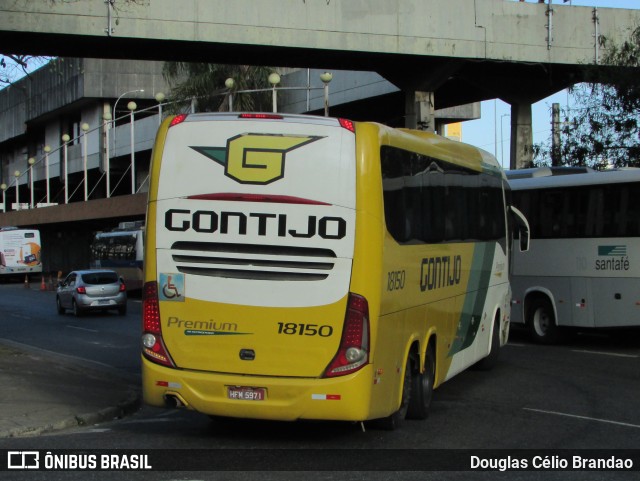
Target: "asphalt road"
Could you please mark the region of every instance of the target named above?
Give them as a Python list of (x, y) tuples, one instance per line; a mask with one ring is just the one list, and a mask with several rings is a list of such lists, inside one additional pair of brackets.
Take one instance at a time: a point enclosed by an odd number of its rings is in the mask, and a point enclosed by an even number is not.
[[(574, 449), (606, 449), (609, 454), (640, 448), (640, 412), (637, 408), (640, 389), (640, 336), (638, 332), (581, 334), (561, 346), (532, 345), (521, 331), (512, 331), (510, 343), (501, 351), (501, 361), (491, 372), (467, 370), (444, 384), (436, 391), (429, 419), (422, 421), (409, 421), (399, 430), (393, 432), (379, 431), (347, 423), (282, 423), (239, 420), (213, 420), (194, 412), (164, 410), (146, 407), (132, 417), (90, 428), (80, 428), (35, 438), (0, 440), (0, 449), (127, 449), (136, 450), (177, 448), (200, 454), (203, 449), (251, 472), (249, 477), (233, 471), (215, 478), (202, 472), (158, 473), (148, 479), (299, 479), (299, 474), (269, 471), (270, 463), (280, 458), (296, 467), (295, 449), (304, 449), (307, 456), (316, 456), (331, 470), (331, 462), (338, 466), (346, 459), (353, 459), (353, 472), (347, 473), (350, 479), (543, 479), (637, 479), (637, 473), (606, 472), (570, 473), (548, 472), (466, 473), (411, 472), (421, 466), (420, 457), (432, 455), (437, 449), (452, 450), (514, 449), (545, 450), (552, 454)], [(127, 317), (115, 314), (95, 315), (77, 319), (70, 314), (60, 316), (55, 312), (54, 293), (23, 289), (15, 285), (0, 285), (0, 337), (112, 367), (135, 375), (139, 369), (138, 351), (139, 301), (131, 298)], [(386, 456), (395, 456), (404, 463), (401, 475), (375, 469)], [(304, 475), (312, 479), (343, 479), (346, 473), (322, 472)], [(85, 473), (77, 479), (123, 479), (114, 473)], [(58, 473), (47, 473), (42, 479), (73, 479)], [(262, 456), (247, 463), (247, 448)], [(135, 479), (147, 479), (143, 473), (137, 473)], [(374, 457), (362, 457), (365, 452), (374, 453)], [(37, 479), (41, 473), (33, 473), (31, 479)]]

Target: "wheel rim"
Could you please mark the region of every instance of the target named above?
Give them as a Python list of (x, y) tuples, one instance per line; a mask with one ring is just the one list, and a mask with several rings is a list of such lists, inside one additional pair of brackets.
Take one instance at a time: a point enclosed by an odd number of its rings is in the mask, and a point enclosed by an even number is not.
[(539, 307), (535, 312), (533, 318), (533, 323), (534, 329), (537, 335), (541, 337), (545, 337), (548, 333), (550, 326), (551, 321), (549, 316), (545, 310)]

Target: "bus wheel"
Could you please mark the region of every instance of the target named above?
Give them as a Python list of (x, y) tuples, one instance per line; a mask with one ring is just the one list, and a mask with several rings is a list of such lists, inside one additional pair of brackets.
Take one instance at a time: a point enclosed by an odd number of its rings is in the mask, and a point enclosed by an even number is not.
[(556, 343), (559, 339), (559, 331), (555, 321), (555, 316), (551, 304), (548, 299), (540, 297), (533, 300), (528, 310), (528, 317), (527, 322), (531, 336), (537, 342), (545, 344), (551, 344)]
[(435, 375), (435, 356), (431, 345), (427, 350), (424, 368), (422, 373), (418, 367), (419, 360), (416, 359), (416, 370), (412, 373), (411, 384), (411, 392), (407, 414), (407, 418), (412, 419), (424, 419), (428, 417), (429, 410), (432, 398)]
[(404, 376), (402, 390), (402, 399), (399, 409), (389, 416), (382, 418), (373, 420), (372, 427), (379, 429), (390, 431), (398, 429), (402, 424), (407, 415), (411, 399), (412, 383), (412, 373), (410, 360), (407, 360)]

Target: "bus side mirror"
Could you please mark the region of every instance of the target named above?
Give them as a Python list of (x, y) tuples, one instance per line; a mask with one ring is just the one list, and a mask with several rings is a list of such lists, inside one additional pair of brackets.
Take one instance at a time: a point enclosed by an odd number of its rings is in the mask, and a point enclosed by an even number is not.
[(523, 213), (520, 210), (513, 206), (510, 206), (509, 208), (512, 214), (512, 218), (514, 219), (517, 236), (519, 239), (519, 248), (521, 252), (525, 252), (529, 250), (530, 240), (530, 228), (527, 220)]

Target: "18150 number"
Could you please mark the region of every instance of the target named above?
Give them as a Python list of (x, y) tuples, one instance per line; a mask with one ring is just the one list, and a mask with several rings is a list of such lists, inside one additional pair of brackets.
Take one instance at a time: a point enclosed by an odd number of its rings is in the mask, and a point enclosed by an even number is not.
[(286, 323), (278, 322), (278, 334), (290, 335), (311, 336), (330, 337), (333, 333), (333, 327), (329, 325), (322, 325), (298, 323)]

